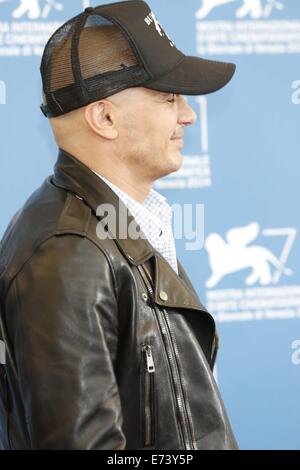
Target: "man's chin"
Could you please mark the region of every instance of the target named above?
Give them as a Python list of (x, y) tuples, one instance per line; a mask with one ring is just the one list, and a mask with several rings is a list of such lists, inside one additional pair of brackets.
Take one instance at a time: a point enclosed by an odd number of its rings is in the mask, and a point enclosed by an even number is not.
[(163, 178), (164, 177), (179, 170), (182, 166), (183, 158), (179, 150), (178, 150), (175, 155), (174, 153), (170, 156), (169, 157), (166, 163), (167, 163), (164, 167), (160, 167), (155, 179)]
[(178, 151), (174, 154), (171, 156), (174, 158), (170, 159), (170, 161), (171, 165), (169, 166), (174, 168), (169, 172), (174, 172), (178, 171), (181, 167), (183, 162), (183, 158), (180, 149), (178, 149)]

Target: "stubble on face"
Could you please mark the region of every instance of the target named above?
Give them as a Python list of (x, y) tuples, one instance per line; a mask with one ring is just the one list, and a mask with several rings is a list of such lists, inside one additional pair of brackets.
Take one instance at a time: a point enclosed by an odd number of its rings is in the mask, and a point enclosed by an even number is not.
[(178, 170), (182, 164), (181, 148), (182, 144), (179, 140), (171, 140), (172, 136), (178, 132), (177, 116), (176, 107), (167, 101), (168, 94), (157, 92), (143, 88), (137, 88), (128, 90), (128, 100), (123, 103), (122, 114), (122, 123), (120, 131), (120, 158), (141, 175), (140, 177), (153, 181)]

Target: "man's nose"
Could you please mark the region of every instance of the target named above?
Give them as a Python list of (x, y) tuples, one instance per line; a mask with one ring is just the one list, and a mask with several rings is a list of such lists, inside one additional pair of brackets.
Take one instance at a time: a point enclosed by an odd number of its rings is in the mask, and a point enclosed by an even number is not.
[(178, 122), (182, 125), (189, 125), (194, 124), (197, 118), (196, 114), (192, 108), (188, 103), (186, 98), (184, 96), (180, 95), (178, 97)]

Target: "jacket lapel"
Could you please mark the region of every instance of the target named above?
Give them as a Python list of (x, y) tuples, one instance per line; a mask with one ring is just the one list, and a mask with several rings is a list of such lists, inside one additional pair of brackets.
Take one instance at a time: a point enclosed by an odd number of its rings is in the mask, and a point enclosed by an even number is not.
[(179, 273), (179, 277), (169, 264), (158, 252), (155, 257), (155, 303), (164, 307), (168, 307), (185, 308), (206, 311), (205, 307), (201, 304), (195, 291), (190, 288), (185, 281), (186, 275), (178, 263)]

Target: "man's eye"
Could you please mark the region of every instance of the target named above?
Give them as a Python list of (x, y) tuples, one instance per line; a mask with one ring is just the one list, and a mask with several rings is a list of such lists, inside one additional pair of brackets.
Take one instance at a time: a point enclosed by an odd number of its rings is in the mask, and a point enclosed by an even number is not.
[(168, 102), (173, 103), (174, 103), (176, 99), (176, 95), (174, 94), (172, 94), (167, 100)]

